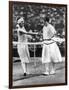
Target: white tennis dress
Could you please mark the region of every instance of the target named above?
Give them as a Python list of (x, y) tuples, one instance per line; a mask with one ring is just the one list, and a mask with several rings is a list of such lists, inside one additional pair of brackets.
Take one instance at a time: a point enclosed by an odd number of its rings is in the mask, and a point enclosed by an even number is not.
[[(50, 44), (49, 45), (43, 44), (42, 57), (42, 63), (46, 63), (55, 62), (56, 63), (57, 62), (61, 62), (62, 61), (61, 54), (59, 48), (56, 43), (55, 41), (54, 43)], [(43, 39), (50, 39), (56, 32), (54, 28), (50, 23), (47, 27), (45, 25), (43, 28)], [(45, 40), (44, 44), (45, 42), (46, 42)]]
[(27, 35), (25, 34), (20, 35), (19, 31), (23, 31), (26, 32), (25, 28), (24, 27), (20, 28), (19, 26), (18, 31), (18, 41), (19, 43), (17, 47), (18, 49), (18, 53), (20, 57), (20, 60), (24, 63), (29, 63), (30, 55), (29, 54), (28, 45), (27, 44), (23, 44), (27, 42)]

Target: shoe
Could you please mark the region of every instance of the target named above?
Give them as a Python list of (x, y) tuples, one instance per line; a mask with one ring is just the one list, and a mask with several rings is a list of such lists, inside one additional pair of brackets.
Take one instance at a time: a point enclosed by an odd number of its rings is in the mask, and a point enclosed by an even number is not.
[(50, 73), (50, 75), (54, 75), (56, 73), (55, 70), (52, 70)]
[(27, 72), (25, 73), (29, 75), (31, 73)]
[(26, 76), (30, 74), (31, 73), (28, 72), (24, 73), (24, 76)]
[(45, 76), (49, 75), (49, 72), (44, 72), (43, 75), (47, 75)]
[(25, 76), (28, 74), (24, 73), (24, 77)]

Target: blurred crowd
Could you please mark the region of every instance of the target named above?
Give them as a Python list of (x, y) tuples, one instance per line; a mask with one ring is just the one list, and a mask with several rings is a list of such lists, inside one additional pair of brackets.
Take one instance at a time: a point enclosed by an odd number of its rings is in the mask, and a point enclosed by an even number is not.
[[(54, 7), (53, 5), (53, 7), (46, 5), (42, 5), (28, 4), (14, 4), (13, 7), (13, 41), (17, 41), (18, 38), (17, 37), (16, 25), (17, 23), (17, 17), (22, 16), (24, 17), (25, 21), (25, 27), (28, 32), (29, 30), (35, 32), (41, 32), (42, 34), (42, 30), (44, 23), (44, 19), (46, 16), (50, 18), (50, 22), (55, 28), (57, 32), (57, 36), (62, 37), (60, 38), (65, 38), (65, 7), (56, 7), (58, 6)], [(34, 37), (34, 35), (31, 40), (28, 41), (37, 42), (41, 40), (42, 40), (42, 36), (38, 36)], [(58, 46), (61, 47), (63, 51), (64, 45), (64, 43), (63, 43), (60, 45)]]

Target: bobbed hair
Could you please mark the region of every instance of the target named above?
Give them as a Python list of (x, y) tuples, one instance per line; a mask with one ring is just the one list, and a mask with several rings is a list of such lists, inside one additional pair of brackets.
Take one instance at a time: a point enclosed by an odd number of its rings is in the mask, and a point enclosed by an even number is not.
[(49, 22), (49, 17), (45, 17), (45, 20), (43, 21), (47, 22), (45, 21)]

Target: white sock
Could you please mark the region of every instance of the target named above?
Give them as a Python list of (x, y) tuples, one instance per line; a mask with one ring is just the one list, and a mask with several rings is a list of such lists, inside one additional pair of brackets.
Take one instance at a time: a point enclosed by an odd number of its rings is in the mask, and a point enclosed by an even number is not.
[(26, 68), (27, 70), (26, 63), (21, 62), (21, 63), (24, 73), (26, 73)]
[(46, 70), (44, 71), (49, 72), (49, 63), (46, 63), (45, 66), (45, 67)]

